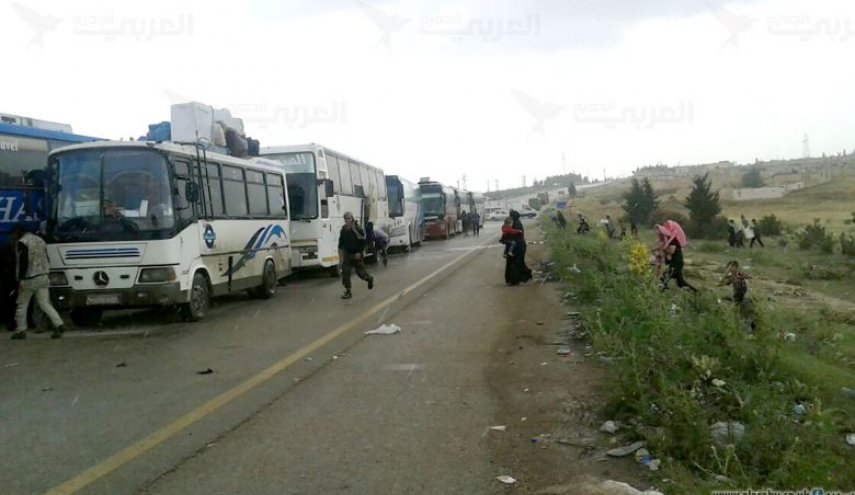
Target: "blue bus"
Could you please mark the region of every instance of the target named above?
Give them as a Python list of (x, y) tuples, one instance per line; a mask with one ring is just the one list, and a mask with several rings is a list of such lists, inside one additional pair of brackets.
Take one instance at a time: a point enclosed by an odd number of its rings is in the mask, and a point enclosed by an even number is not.
[(20, 125), (21, 118), (10, 118), (0, 115), (0, 243), (7, 241), (12, 225), (21, 221), (29, 223), (32, 229), (36, 231), (43, 216), (42, 200), (44, 196), (44, 180), (49, 152), (66, 145), (100, 140), (93, 137), (73, 134), (58, 129), (71, 128), (60, 124), (52, 124), (44, 128), (25, 125)]

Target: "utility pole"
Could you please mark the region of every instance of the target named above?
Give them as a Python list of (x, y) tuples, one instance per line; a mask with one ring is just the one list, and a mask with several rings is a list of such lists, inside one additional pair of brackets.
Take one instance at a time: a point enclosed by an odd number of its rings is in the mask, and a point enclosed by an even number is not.
[(463, 189), (466, 190), (467, 188), (467, 179), (465, 173), (462, 177)]
[(500, 180), (496, 179), (494, 181), (494, 185), (495, 187), (494, 189), (497, 193), (499, 190), (499, 181)]
[(527, 187), (526, 180), (526, 176), (524, 175), (522, 175), (522, 186), (523, 188)]
[(561, 156), (562, 164), (562, 175), (566, 175), (566, 153), (564, 152), (562, 152), (562, 158)]

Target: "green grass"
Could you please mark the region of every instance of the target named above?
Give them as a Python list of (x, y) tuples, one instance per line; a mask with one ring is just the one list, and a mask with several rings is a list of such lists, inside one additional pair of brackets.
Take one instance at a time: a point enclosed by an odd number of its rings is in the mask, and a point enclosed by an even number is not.
[[(742, 311), (721, 298), (728, 290), (712, 287), (719, 274), (714, 267), (736, 257), (753, 270), (788, 275), (801, 270), (796, 262), (810, 263), (814, 254), (743, 250), (736, 252), (720, 244), (692, 243), (692, 268), (701, 278), (702, 293), (697, 296), (674, 289), (661, 293), (651, 275), (636, 275), (630, 267), (629, 243), (610, 242), (594, 235), (580, 236), (546, 226), (557, 273), (567, 273), (567, 268), (576, 264), (583, 272), (565, 280), (568, 290), (573, 292), (596, 351), (611, 355), (615, 386), (606, 412), (611, 418), (639, 424), (628, 436), (647, 439), (653, 455), (663, 460), (663, 473), (657, 473), (656, 478), (669, 477), (675, 481), (673, 493), (705, 493), (713, 489), (763, 486), (781, 489), (821, 486), (827, 489), (848, 489), (855, 486), (855, 471), (851, 464), (852, 450), (845, 445), (844, 434), (855, 429), (855, 406), (840, 394), (840, 386), (855, 387), (855, 313), (849, 308), (830, 309), (812, 300), (809, 312), (795, 307), (752, 280), (753, 305)], [(746, 426), (746, 436), (729, 448), (714, 444), (709, 434), (709, 425), (719, 421), (739, 421)], [(798, 418), (792, 410), (798, 402), (805, 406), (807, 413)], [(731, 480), (723, 485), (713, 481), (718, 474)]]

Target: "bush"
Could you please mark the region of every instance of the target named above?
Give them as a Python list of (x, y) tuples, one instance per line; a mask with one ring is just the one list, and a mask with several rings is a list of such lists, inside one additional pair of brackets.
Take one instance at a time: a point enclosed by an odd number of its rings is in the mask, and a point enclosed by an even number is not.
[[(828, 340), (829, 332), (817, 332), (822, 325), (801, 319), (798, 312), (782, 311), (767, 312), (764, 305), (752, 305), (751, 315), (743, 315), (735, 305), (722, 303), (711, 291), (695, 295), (673, 289), (661, 293), (654, 277), (643, 269), (645, 254), (642, 246), (630, 243), (612, 243), (587, 236), (573, 236), (565, 232), (550, 232), (550, 246), (557, 270), (566, 270), (583, 259), (582, 274), (564, 280), (578, 298), (584, 326), (596, 351), (608, 355), (612, 377), (608, 406), (612, 417), (639, 421), (629, 436), (647, 440), (659, 456), (670, 459), (668, 468), (681, 475), (673, 493), (707, 493), (706, 479), (719, 475), (728, 477), (735, 486), (814, 486), (851, 487), (855, 481), (855, 473), (845, 467), (850, 460), (838, 432), (850, 430), (845, 416), (828, 407), (817, 387), (802, 383), (802, 378), (782, 357), (781, 332), (791, 331), (815, 339)], [(739, 421), (747, 427), (744, 438), (732, 447), (717, 447), (708, 436), (709, 425), (721, 421)], [(812, 276), (837, 276), (831, 266), (809, 267)], [(804, 403), (808, 413), (801, 422), (790, 413), (796, 401)], [(699, 243), (700, 250), (715, 243)]]
[(766, 215), (761, 218), (758, 223), (760, 233), (765, 236), (779, 236), (783, 231), (783, 222), (773, 214), (769, 215)]
[(843, 255), (850, 256), (855, 256), (855, 235), (848, 236), (844, 233), (841, 233), (840, 238), (841, 250)]
[(833, 234), (829, 233), (823, 225), (821, 225), (819, 219), (815, 219), (813, 224), (806, 226), (804, 230), (795, 234), (799, 248), (805, 250), (813, 248), (818, 248), (822, 253), (831, 254), (834, 250), (835, 244)]

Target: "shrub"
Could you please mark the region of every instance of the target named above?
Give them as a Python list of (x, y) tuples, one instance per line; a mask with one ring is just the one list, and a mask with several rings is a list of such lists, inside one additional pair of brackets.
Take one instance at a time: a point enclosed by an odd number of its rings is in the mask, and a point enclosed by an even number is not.
[(805, 250), (813, 248), (818, 248), (822, 252), (826, 254), (831, 254), (834, 250), (834, 239), (833, 234), (829, 233), (823, 225), (821, 225), (819, 219), (815, 219), (813, 224), (805, 227), (804, 231), (798, 232), (796, 234), (797, 243), (800, 248)]
[(783, 222), (773, 214), (762, 216), (758, 223), (760, 233), (765, 236), (779, 236), (783, 231)]
[(848, 236), (844, 233), (841, 233), (840, 238), (841, 250), (843, 255), (850, 256), (855, 256), (855, 235)]

